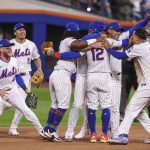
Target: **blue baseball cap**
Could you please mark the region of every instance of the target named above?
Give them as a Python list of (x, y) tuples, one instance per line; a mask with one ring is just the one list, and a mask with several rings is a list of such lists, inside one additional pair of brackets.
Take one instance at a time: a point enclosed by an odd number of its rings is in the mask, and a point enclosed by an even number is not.
[(92, 31), (96, 33), (98, 32), (101, 32), (105, 30), (106, 26), (103, 22), (97, 21), (93, 21), (95, 22), (91, 22), (89, 25), (89, 29), (90, 29), (94, 30)]
[(118, 22), (113, 22), (109, 24), (108, 24), (106, 28), (106, 31), (108, 29), (112, 29), (116, 31), (121, 31), (122, 29), (122, 28), (119, 24)]
[(0, 47), (6, 47), (15, 45), (15, 44), (10, 42), (9, 40), (5, 39), (4, 39), (0, 41)]
[(78, 24), (74, 22), (69, 22), (66, 26), (65, 31), (69, 31), (74, 32), (75, 31), (79, 31), (80, 29)]
[(15, 24), (14, 28), (14, 32), (19, 29), (22, 28), (23, 28), (27, 29), (27, 25), (26, 27), (23, 23), (18, 23), (16, 24)]

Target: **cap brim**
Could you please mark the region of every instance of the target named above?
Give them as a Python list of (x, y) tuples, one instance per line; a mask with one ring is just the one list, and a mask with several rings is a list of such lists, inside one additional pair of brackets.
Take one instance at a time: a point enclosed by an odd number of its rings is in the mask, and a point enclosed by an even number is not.
[(14, 31), (14, 32), (19, 29), (21, 28), (25, 28), (27, 31), (28, 27), (26, 26), (21, 26), (23, 27), (19, 27), (15, 30)]
[(4, 46), (0, 46), (3, 47), (14, 46), (15, 44), (16, 43), (11, 43)]

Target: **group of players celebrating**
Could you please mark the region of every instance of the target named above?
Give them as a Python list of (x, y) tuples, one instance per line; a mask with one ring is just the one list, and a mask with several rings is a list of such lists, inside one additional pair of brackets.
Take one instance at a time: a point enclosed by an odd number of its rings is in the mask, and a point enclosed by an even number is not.
[[(43, 43), (42, 48), (45, 55), (54, 57), (58, 59), (57, 63), (52, 73), (49, 78), (49, 86), (51, 97), (51, 106), (48, 114), (48, 118), (44, 130), (41, 126), (37, 118), (31, 110), (26, 105), (24, 101), (26, 94), (30, 92), (29, 86), (24, 83), (24, 80), (29, 82), (31, 68), (25, 71), (23, 68), (23, 63), (19, 67), (16, 60), (20, 58), (20, 62), (24, 60), (31, 66), (30, 62), (31, 58), (36, 59), (38, 68), (41, 70), (41, 63), (39, 62), (37, 50), (34, 45), (30, 43), (25, 49), (20, 46), (25, 42), (27, 42), (24, 35), (24, 41), (19, 46), (20, 51), (27, 50), (32, 52), (25, 55), (17, 55), (15, 59), (12, 55), (19, 48), (13, 48), (15, 41), (19, 43), (17, 39), (11, 42), (4, 40), (0, 41), (0, 92), (0, 109), (4, 110), (6, 103), (15, 107), (23, 113), (29, 121), (31, 121), (42, 137), (43, 137), (51, 141), (62, 141), (62, 140), (57, 133), (57, 129), (66, 111), (69, 107), (72, 89), (71, 78), (71, 74), (77, 72), (75, 85), (74, 102), (68, 120), (68, 127), (65, 136), (65, 141), (71, 142), (73, 138), (80, 139), (89, 134), (91, 143), (95, 143), (98, 140), (96, 132), (96, 111), (100, 105), (102, 112), (101, 118), (102, 122), (102, 132), (100, 136), (100, 142), (103, 143), (109, 142), (111, 144), (128, 144), (129, 140), (128, 138), (129, 130), (133, 121), (136, 117), (140, 122), (148, 133), (150, 134), (150, 120), (144, 109), (150, 102), (150, 45), (147, 39), (147, 33), (145, 29), (144, 30), (150, 19), (149, 13), (146, 18), (138, 23), (127, 31), (122, 31), (122, 29), (118, 22), (113, 22), (107, 25), (99, 21), (92, 22), (89, 26), (88, 34), (79, 39), (79, 33), (80, 29), (78, 24), (74, 22), (69, 22), (66, 26), (59, 48), (59, 52), (53, 52), (52, 42), (47, 48), (47, 43)], [(121, 59), (125, 59), (129, 58), (133, 59), (138, 80), (139, 85), (126, 109), (124, 120), (119, 124), (120, 115), (119, 113), (121, 89), (121, 75), (122, 69)], [(79, 114), (82, 109), (84, 110), (84, 121), (80, 132), (74, 136), (74, 129), (78, 121)], [(14, 28), (14, 32), (21, 30), (26, 31), (26, 26), (19, 24)], [(150, 138), (144, 140), (145, 143), (150, 143)], [(28, 79), (22, 79), (26, 77), (26, 75), (29, 75)], [(18, 97), (21, 97), (21, 104), (18, 99)], [(18, 83), (21, 88), (20, 89), (17, 85)], [(17, 127), (15, 125), (15, 133)], [(20, 94), (19, 90), (23, 92)]]

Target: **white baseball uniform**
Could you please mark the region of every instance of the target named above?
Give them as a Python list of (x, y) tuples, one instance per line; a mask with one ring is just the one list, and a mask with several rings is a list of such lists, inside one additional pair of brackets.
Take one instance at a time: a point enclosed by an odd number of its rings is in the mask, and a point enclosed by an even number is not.
[[(111, 131), (111, 136), (114, 138), (118, 136), (118, 132), (120, 116), (120, 111), (119, 113), (120, 106), (121, 90), (121, 80), (122, 74), (121, 76), (122, 70), (122, 61), (115, 58), (111, 55), (110, 56), (110, 66), (112, 79), (111, 84), (112, 105), (111, 110), (111, 117), (110, 121)], [(129, 37), (129, 31), (125, 32), (124, 32), (119, 36), (118, 41), (119, 39), (118, 43), (117, 41), (113, 39), (109, 39), (107, 40), (111, 43), (115, 43), (113, 45), (114, 48), (118, 48), (121, 47), (121, 43), (119, 41), (123, 40), (124, 39), (128, 39)], [(118, 50), (120, 51), (124, 50), (122, 49)]]
[(74, 129), (77, 123), (80, 111), (81, 111), (82, 108), (84, 112), (84, 120), (82, 128), (83, 130), (87, 130), (87, 126), (88, 122), (87, 117), (87, 107), (85, 99), (86, 93), (86, 82), (87, 66), (87, 62), (86, 55), (83, 53), (79, 53), (84, 56), (81, 56), (83, 57), (77, 59), (77, 72), (75, 84), (74, 96), (74, 100), (72, 108), (70, 112), (68, 122), (68, 127), (65, 136), (66, 137), (71, 134), (72, 136), (74, 133)]
[(110, 69), (109, 56), (106, 50), (102, 49), (91, 49), (93, 50), (89, 51), (86, 53), (87, 57), (88, 68), (87, 73), (87, 104), (89, 109), (96, 110), (98, 109), (98, 105), (100, 104), (102, 109), (108, 108), (111, 107), (111, 90), (110, 85), (111, 81), (111, 77), (110, 73), (111, 71)]
[[(149, 134), (150, 134), (150, 120), (148, 116), (145, 112), (144, 109), (150, 102), (150, 46), (149, 42), (145, 42), (140, 44), (135, 45), (126, 51), (126, 53), (128, 57), (136, 59), (136, 61), (137, 61), (143, 76), (141, 79), (141, 74), (140, 72), (140, 77), (138, 77), (139, 81), (139, 85), (138, 88), (131, 99), (126, 109), (124, 119), (121, 124), (118, 131), (119, 134), (128, 134), (129, 132), (129, 130), (134, 119), (137, 117), (138, 119)], [(139, 75), (138, 73), (137, 75)]]
[(18, 63), (16, 59), (16, 58), (11, 57), (9, 62), (5, 62), (1, 60), (0, 61), (0, 89), (4, 89), (7, 90), (8, 93), (9, 94), (2, 99), (2, 97), (0, 97), (0, 101), (5, 101), (9, 103), (14, 107), (18, 109), (21, 113), (23, 113), (28, 120), (32, 123), (39, 133), (41, 132), (43, 128), (42, 127), (38, 119), (35, 114), (31, 111), (25, 103), (25, 98), (21, 95), (20, 91), (16, 82), (16, 78), (15, 77), (18, 72), (19, 68), (18, 67)]
[[(58, 60), (57, 64), (54, 68), (54, 70), (50, 76), (49, 79), (49, 87), (51, 95), (51, 107), (55, 109), (60, 108), (65, 109), (69, 108), (70, 99), (71, 95), (72, 88), (71, 79), (71, 74), (75, 73), (76, 71), (76, 60), (74, 59), (70, 60)], [(58, 52), (68, 52), (70, 51), (70, 47), (71, 43), (75, 40), (77, 40), (72, 37), (68, 37), (70, 38), (65, 38), (65, 39), (61, 41), (59, 48), (60, 51)]]
[[(15, 39), (11, 39), (13, 40), (9, 41), (16, 44), (12, 47), (13, 55), (17, 60), (18, 62), (18, 66), (20, 73), (26, 73), (24, 74), (26, 75), (22, 76), (27, 87), (27, 88), (31, 89), (31, 81), (30, 83), (31, 75), (31, 60), (33, 60), (39, 58), (40, 56), (38, 52), (38, 50), (35, 44), (31, 41), (27, 39), (26, 39), (24, 43), (18, 43)], [(20, 121), (23, 115), (20, 111), (16, 109), (15, 111), (14, 118), (13, 118), (11, 126), (10, 127), (10, 131), (11, 129), (15, 129), (17, 128)], [(25, 100), (26, 96), (26, 94), (19, 86), (19, 89), (21, 93)]]

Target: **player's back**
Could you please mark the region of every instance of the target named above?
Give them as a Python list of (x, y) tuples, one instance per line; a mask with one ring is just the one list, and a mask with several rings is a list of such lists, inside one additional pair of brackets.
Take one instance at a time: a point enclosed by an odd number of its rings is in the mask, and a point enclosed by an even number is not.
[[(72, 60), (58, 60), (57, 64), (54, 69), (57, 70), (63, 70), (63, 69), (68, 71), (72, 73), (75, 73), (76, 71), (76, 60), (74, 59), (70, 59)], [(60, 53), (67, 52), (71, 51), (70, 48), (71, 43), (75, 40), (77, 40), (72, 37), (67, 37), (69, 38), (66, 38), (60, 42), (59, 51)]]
[(91, 50), (86, 53), (87, 57), (88, 69), (88, 73), (93, 73), (98, 72), (96, 73), (100, 72), (103, 73), (110, 72), (110, 59), (108, 54), (106, 50), (104, 49), (93, 49)]
[(17, 62), (16, 58), (11, 57), (9, 62), (5, 62), (0, 59), (0, 89), (4, 89), (2, 88), (8, 89), (13, 87), (14, 85), (15, 84), (16, 84), (15, 76), (18, 70), (17, 66)]

